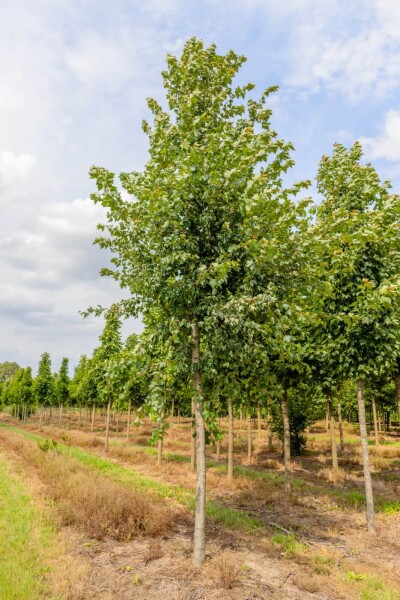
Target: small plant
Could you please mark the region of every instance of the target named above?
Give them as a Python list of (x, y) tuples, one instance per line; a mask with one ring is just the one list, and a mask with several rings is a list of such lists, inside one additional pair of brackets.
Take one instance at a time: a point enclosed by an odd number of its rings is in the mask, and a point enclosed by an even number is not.
[(57, 452), (55, 453), (59, 454), (58, 444), (57, 444), (56, 440), (52, 439), (53, 440), (45, 439), (44, 441), (38, 440), (37, 443), (40, 450), (46, 453), (50, 451)]
[(277, 545), (282, 547), (285, 551), (285, 556), (295, 556), (300, 554), (303, 552), (308, 550), (307, 546), (297, 540), (295, 534), (290, 534), (278, 533), (272, 537), (272, 542)]
[(236, 564), (234, 556), (231, 552), (225, 551), (213, 559), (210, 563), (209, 568), (211, 572), (210, 574), (216, 585), (225, 589), (231, 589), (235, 583), (240, 582), (240, 570)]

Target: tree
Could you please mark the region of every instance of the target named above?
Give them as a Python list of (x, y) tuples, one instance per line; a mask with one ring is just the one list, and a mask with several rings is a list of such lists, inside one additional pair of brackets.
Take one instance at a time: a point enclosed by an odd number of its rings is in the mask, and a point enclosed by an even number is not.
[(68, 373), (69, 363), (69, 358), (63, 358), (58, 375), (56, 382), (55, 389), (56, 394), (58, 403), (62, 406), (68, 403), (69, 395), (69, 389), (70, 381)]
[(368, 530), (375, 531), (373, 497), (368, 452), (365, 411), (364, 381), (390, 371), (399, 355), (399, 318), (398, 309), (400, 288), (399, 275), (400, 271), (399, 234), (400, 198), (389, 194), (389, 182), (381, 182), (374, 168), (369, 164), (361, 165), (362, 149), (359, 143), (355, 143), (349, 150), (336, 143), (331, 157), (323, 156), (317, 178), (319, 191), (325, 198), (317, 210), (317, 219), (314, 229), (314, 236), (320, 243), (320, 259), (321, 273), (326, 283), (325, 292), (321, 298), (324, 319), (320, 332), (320, 341), (331, 361), (335, 361), (344, 375), (356, 380), (366, 496)]
[(35, 400), (39, 405), (52, 405), (54, 398), (54, 385), (51, 367), (51, 359), (49, 353), (45, 352), (41, 356), (38, 367), (38, 372), (33, 384), (33, 392)]
[(168, 113), (153, 98), (147, 102), (153, 115), (153, 126), (144, 121), (143, 128), (149, 137), (149, 160), (142, 172), (120, 174), (121, 185), (131, 198), (122, 197), (112, 174), (104, 168), (92, 167), (90, 176), (96, 180), (98, 192), (91, 197), (108, 208), (108, 224), (100, 228), (108, 233), (96, 240), (100, 246), (112, 250), (114, 269), (103, 269), (102, 274), (110, 275), (131, 292), (131, 299), (123, 304), (133, 314), (158, 309), (160, 325), (172, 339), (192, 378), (196, 432), (197, 476), (194, 545), (194, 563), (199, 566), (205, 558), (205, 518), (206, 478), (205, 457), (206, 429), (209, 412), (203, 388), (209, 362), (203, 353), (207, 338), (216, 334), (214, 324), (221, 309), (242, 288), (246, 273), (252, 271), (251, 248), (255, 251), (254, 236), (258, 239), (259, 223), (269, 208), (278, 210), (280, 203), (290, 205), (289, 196), (303, 186), (282, 192), (282, 175), (293, 163), (290, 158), (291, 144), (278, 139), (270, 124), (271, 111), (267, 107), (268, 95), (277, 88), (268, 88), (257, 102), (252, 99), (244, 100), (254, 85), (233, 88), (233, 79), (246, 58), (229, 51), (226, 55), (218, 55), (214, 44), (206, 49), (200, 40), (192, 38), (186, 44), (180, 58), (167, 56), (167, 70), (162, 73), (168, 104)]

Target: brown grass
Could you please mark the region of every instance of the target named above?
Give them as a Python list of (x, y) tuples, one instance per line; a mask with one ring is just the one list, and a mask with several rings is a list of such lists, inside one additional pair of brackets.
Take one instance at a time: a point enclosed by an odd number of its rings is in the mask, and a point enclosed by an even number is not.
[(236, 558), (234, 553), (229, 551), (224, 551), (211, 560), (208, 566), (208, 571), (211, 578), (214, 582), (216, 586), (220, 587), (226, 590), (231, 589), (236, 584), (240, 582), (240, 568), (238, 567)]
[(73, 525), (83, 530), (96, 539), (103, 539), (107, 536), (120, 541), (125, 541), (139, 535), (153, 537), (171, 534), (176, 513), (157, 498), (131, 490), (88, 468), (75, 459), (58, 453), (52, 450), (44, 452), (31, 442), (23, 440), (14, 434), (0, 432), (0, 439), (6, 438), (7, 446), (12, 448), (29, 467), (33, 467), (46, 486), (46, 494), (54, 503), (62, 525)]

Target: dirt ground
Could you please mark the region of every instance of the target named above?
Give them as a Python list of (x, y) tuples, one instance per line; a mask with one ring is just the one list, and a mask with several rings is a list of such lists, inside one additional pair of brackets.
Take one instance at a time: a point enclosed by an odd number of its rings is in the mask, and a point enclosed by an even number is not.
[[(377, 535), (366, 532), (363, 506), (354, 501), (352, 494), (362, 492), (362, 474), (356, 437), (348, 426), (345, 451), (340, 454), (340, 475), (335, 477), (329, 467), (329, 453), (326, 433), (310, 433), (308, 453), (293, 462), (294, 492), (289, 502), (285, 500), (280, 479), (259, 479), (249, 476), (249, 471), (279, 476), (282, 470), (280, 450), (276, 445), (272, 453), (266, 451), (266, 440), (254, 435), (254, 452), (251, 462), (247, 462), (246, 441), (237, 430), (235, 463), (244, 467), (232, 482), (227, 481), (225, 472), (219, 468), (211, 447), (208, 459), (215, 461), (208, 471), (209, 496), (222, 506), (235, 508), (259, 519), (265, 526), (249, 533), (209, 521), (207, 531), (207, 560), (204, 569), (194, 569), (191, 560), (193, 520), (189, 510), (175, 525), (169, 537), (150, 539), (138, 537), (125, 543), (109, 539), (95, 540), (73, 526), (61, 526), (60, 531), (65, 547), (65, 569), (58, 565), (61, 592), (67, 600), (91, 599), (170, 599), (185, 600), (226, 598), (238, 600), (310, 598), (321, 599), (399, 600), (397, 581), (400, 570), (400, 513), (396, 508), (400, 447), (400, 439), (391, 437), (392, 444), (373, 449), (374, 479), (375, 490), (382, 500), (394, 504), (377, 512)], [(193, 491), (195, 480), (188, 462), (179, 462), (167, 454), (160, 470), (155, 456), (147, 451), (146, 440), (152, 430), (148, 424), (134, 432), (129, 446), (123, 436), (114, 437), (107, 458), (155, 480)], [(40, 434), (103, 456), (101, 431), (93, 433), (43, 425)], [(46, 491), (38, 476), (11, 446), (10, 439), (19, 434), (1, 430), (0, 443), (8, 458), (23, 470), (39, 502), (46, 503)], [(175, 424), (165, 447), (165, 451), (184, 456), (190, 453), (190, 441), (186, 423)], [(31, 431), (39, 431), (35, 422), (24, 426)], [(220, 463), (225, 461), (223, 445)], [(65, 576), (72, 570), (77, 577)]]

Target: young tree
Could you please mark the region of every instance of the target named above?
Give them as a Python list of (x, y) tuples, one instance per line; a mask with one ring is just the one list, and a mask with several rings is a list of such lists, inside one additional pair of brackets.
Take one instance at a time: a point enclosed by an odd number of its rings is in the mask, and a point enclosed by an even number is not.
[(205, 557), (206, 469), (205, 462), (206, 430), (204, 384), (208, 362), (202, 353), (208, 337), (216, 333), (213, 327), (222, 306), (243, 288), (243, 281), (254, 265), (249, 254), (257, 249), (254, 238), (260, 240), (260, 223), (268, 210), (279, 212), (280, 204), (290, 207), (289, 194), (301, 188), (282, 191), (282, 175), (292, 164), (290, 157), (291, 144), (278, 139), (270, 124), (271, 111), (267, 107), (268, 96), (275, 88), (266, 89), (259, 101), (245, 98), (254, 85), (233, 88), (233, 79), (246, 58), (229, 51), (226, 55), (218, 55), (214, 44), (206, 49), (200, 40), (193, 38), (186, 43), (180, 59), (169, 55), (163, 77), (169, 112), (151, 98), (147, 103), (153, 115), (153, 126), (144, 121), (143, 128), (148, 135), (150, 159), (142, 172), (126, 173), (120, 176), (122, 187), (133, 199), (122, 197), (111, 173), (104, 168), (92, 167), (90, 176), (96, 180), (98, 191), (92, 199), (108, 208), (108, 225), (101, 228), (109, 233), (96, 241), (113, 252), (114, 270), (102, 270), (131, 291), (131, 300), (124, 304), (135, 314), (155, 308), (159, 311), (159, 323), (170, 332), (192, 377), (196, 434), (197, 473), (194, 548), (194, 564), (201, 565)]
[(70, 391), (69, 393), (70, 380), (68, 372), (69, 364), (69, 358), (63, 358), (62, 361), (55, 384), (55, 391), (58, 403), (60, 407), (60, 421), (61, 419), (61, 415), (62, 407), (66, 405), (68, 402)]
[(361, 165), (362, 149), (358, 142), (349, 150), (336, 143), (332, 157), (324, 156), (320, 164), (317, 181), (319, 191), (325, 198), (318, 209), (314, 235), (321, 245), (321, 274), (326, 280), (326, 290), (322, 298), (324, 317), (324, 323), (321, 329), (321, 344), (345, 376), (353, 378), (357, 381), (357, 392), (367, 508), (367, 524), (370, 531), (375, 531), (373, 497), (368, 452), (365, 410), (364, 381), (390, 370), (399, 354), (400, 340), (398, 334), (399, 321), (398, 308), (400, 288), (399, 273), (399, 232), (400, 198), (389, 194), (389, 183), (381, 182), (372, 165)]
[(39, 405), (46, 405), (51, 406), (54, 399), (54, 385), (51, 367), (51, 359), (49, 353), (45, 352), (41, 356), (38, 367), (38, 371), (33, 383), (33, 392), (35, 400)]

